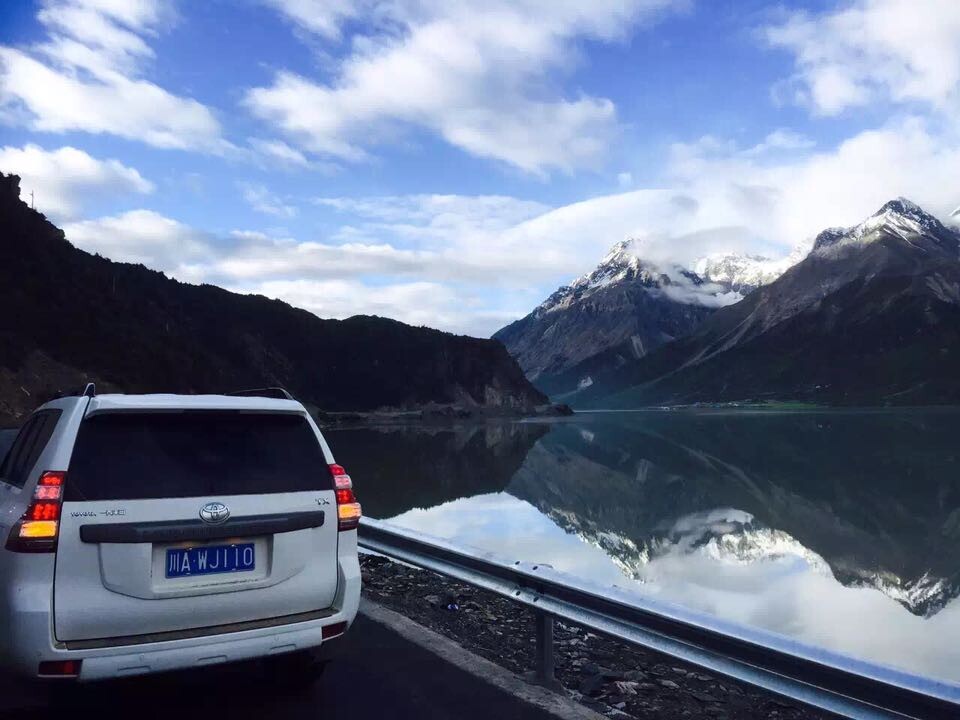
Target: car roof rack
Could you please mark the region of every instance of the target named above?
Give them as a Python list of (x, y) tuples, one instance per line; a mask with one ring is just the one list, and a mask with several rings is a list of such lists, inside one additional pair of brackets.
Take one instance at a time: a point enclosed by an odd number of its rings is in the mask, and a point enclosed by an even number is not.
[(267, 387), (269, 388), (247, 389), (225, 393), (229, 396), (254, 397), (260, 397), (277, 399), (296, 400), (286, 389), (280, 387)]

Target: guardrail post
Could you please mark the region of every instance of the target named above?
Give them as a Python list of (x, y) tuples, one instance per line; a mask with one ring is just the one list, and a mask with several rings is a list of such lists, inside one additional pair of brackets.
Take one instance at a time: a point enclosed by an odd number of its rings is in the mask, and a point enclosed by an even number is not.
[(536, 668), (533, 673), (533, 681), (556, 691), (563, 691), (562, 686), (556, 678), (555, 673), (554, 638), (554, 616), (544, 611), (535, 610), (536, 638)]
[[(553, 646), (554, 619), (558, 619), (698, 666), (709, 672), (720, 674), (838, 716), (856, 718), (959, 717), (960, 695), (956, 684), (853, 659), (825, 649), (818, 649), (757, 629), (739, 628), (729, 624), (710, 625), (716, 619), (690, 611), (687, 618), (654, 601), (618, 592), (607, 598), (608, 590), (563, 576), (535, 576), (542, 564), (529, 567), (519, 561), (512, 564), (454, 548), (450, 544), (364, 517), (359, 527), (360, 547), (495, 593), (534, 610), (537, 636), (537, 669), (526, 674), (527, 680), (562, 690), (555, 677)], [(542, 610), (549, 606), (555, 614)]]

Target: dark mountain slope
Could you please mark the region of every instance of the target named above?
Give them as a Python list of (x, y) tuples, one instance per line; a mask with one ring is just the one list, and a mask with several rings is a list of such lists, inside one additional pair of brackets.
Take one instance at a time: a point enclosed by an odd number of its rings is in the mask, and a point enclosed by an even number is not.
[(644, 359), (605, 376), (578, 399), (583, 404), (619, 406), (770, 399), (803, 400), (840, 404), (911, 404), (960, 402), (960, 236), (906, 200), (891, 201), (863, 224), (848, 230), (828, 230), (821, 234), (809, 256), (770, 285), (760, 288), (735, 305), (720, 309), (689, 336), (664, 347)]
[(217, 287), (186, 285), (139, 265), (112, 262), (72, 247), (58, 229), (19, 200), (17, 178), (0, 176), (0, 424), (12, 424), (52, 393), (76, 389), (89, 379), (125, 391), (213, 392), (267, 385), (283, 385), (303, 401), (326, 410), (367, 410), (382, 407), (413, 407), (435, 402), (513, 410), (528, 409), (547, 400), (527, 380), (500, 342), (458, 336), (375, 317), (356, 317), (342, 321), (321, 319), (308, 312), (259, 296), (233, 294)]
[(716, 305), (716, 294), (727, 289), (707, 284), (696, 274), (678, 267), (661, 268), (640, 258), (634, 240), (617, 243), (593, 272), (559, 289), (530, 314), (498, 331), (493, 338), (501, 340), (537, 387), (557, 399), (591, 384), (595, 376), (632, 363), (666, 342), (688, 333), (712, 313)]

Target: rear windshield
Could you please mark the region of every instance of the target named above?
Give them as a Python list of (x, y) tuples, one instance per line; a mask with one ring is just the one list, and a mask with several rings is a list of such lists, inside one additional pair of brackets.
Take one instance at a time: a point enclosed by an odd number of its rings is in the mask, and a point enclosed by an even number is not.
[(65, 492), (65, 500), (80, 501), (218, 496), (332, 489), (332, 478), (319, 443), (305, 417), (297, 415), (232, 413), (228, 412), (122, 413), (96, 415), (81, 422), (69, 469)]

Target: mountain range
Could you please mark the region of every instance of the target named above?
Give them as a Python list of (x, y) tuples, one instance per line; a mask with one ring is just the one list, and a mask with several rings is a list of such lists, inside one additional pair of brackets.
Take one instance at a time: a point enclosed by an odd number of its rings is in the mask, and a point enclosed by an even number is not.
[[(799, 252), (781, 261), (739, 256), (707, 258), (694, 264), (694, 270), (675, 269), (669, 274), (632, 274), (610, 268), (649, 266), (634, 254), (628, 260), (609, 255), (597, 270), (558, 292), (531, 314), (496, 333), (540, 388), (577, 406), (620, 407), (708, 402), (798, 400), (832, 404), (918, 404), (958, 402), (960, 393), (960, 234), (904, 198), (891, 201), (858, 226), (823, 230), (805, 257)], [(635, 328), (652, 328), (653, 342), (635, 341)], [(600, 303), (579, 288), (594, 289), (592, 294), (621, 301)], [(676, 276), (686, 279), (679, 293), (670, 286)], [(588, 357), (575, 357), (569, 346), (574, 343)], [(589, 281), (593, 277), (611, 278), (602, 285)]]
[(801, 257), (797, 252), (777, 261), (761, 256), (728, 253), (703, 257), (688, 268), (645, 258), (644, 243), (634, 238), (616, 243), (595, 269), (556, 291), (530, 314), (500, 330), (492, 336), (504, 343), (536, 386), (556, 399), (564, 399), (591, 386), (596, 378), (633, 363), (663, 345), (690, 333), (718, 308), (738, 301), (758, 287), (774, 280)]
[(626, 240), (615, 245), (596, 269), (555, 292), (530, 314), (498, 331), (493, 338), (502, 341), (532, 381), (547, 394), (559, 398), (590, 386), (593, 377), (629, 364), (672, 339), (686, 335), (722, 304), (740, 299), (731, 282), (711, 283), (693, 271), (674, 265), (656, 264), (640, 257), (636, 240)]
[(308, 405), (327, 411), (417, 408), (436, 404), (494, 413), (527, 413), (548, 399), (532, 386), (500, 342), (454, 335), (378, 317), (358, 316), (343, 320), (326, 320), (280, 301), (254, 295), (240, 295), (209, 285), (184, 284), (139, 265), (118, 263), (81, 251), (67, 242), (62, 231), (19, 199), (19, 177), (0, 175), (0, 427), (16, 425), (24, 415), (52, 396), (81, 389), (86, 382), (96, 382), (100, 389), (136, 392), (219, 392), (255, 387), (282, 385)]

